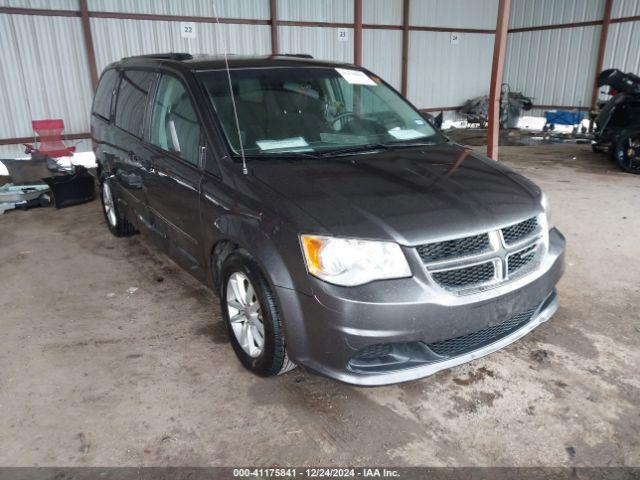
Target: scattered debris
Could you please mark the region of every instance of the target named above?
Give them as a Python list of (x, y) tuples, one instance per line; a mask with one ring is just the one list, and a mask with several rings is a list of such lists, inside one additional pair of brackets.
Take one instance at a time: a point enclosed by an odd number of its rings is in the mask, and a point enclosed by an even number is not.
[(535, 362), (542, 363), (548, 360), (552, 353), (547, 350), (543, 349), (539, 349), (532, 351), (530, 354), (531, 359), (535, 361)]
[(25, 209), (40, 206), (47, 206), (50, 202), (50, 198), (48, 194), (49, 190), (48, 186), (44, 184), (26, 185), (16, 185), (10, 183), (0, 186), (0, 216), (6, 211), (14, 208)]
[(475, 371), (469, 372), (467, 378), (463, 378), (457, 377), (458, 378), (453, 378), (453, 382), (459, 385), (465, 386), (481, 381), (487, 377), (495, 378), (495, 373), (485, 367), (481, 367)]
[[(533, 105), (532, 98), (523, 95), (522, 92), (510, 91), (509, 86), (505, 83), (501, 92), (500, 124), (501, 128), (512, 128), (516, 127), (522, 110), (531, 110)], [(489, 97), (485, 95), (467, 100), (464, 104), (457, 112), (466, 117), (468, 126), (477, 126), (480, 128), (486, 128), (488, 119)]]
[(87, 440), (85, 434), (81, 431), (77, 436), (78, 439), (80, 443), (79, 452), (85, 455), (90, 451), (90, 444)]

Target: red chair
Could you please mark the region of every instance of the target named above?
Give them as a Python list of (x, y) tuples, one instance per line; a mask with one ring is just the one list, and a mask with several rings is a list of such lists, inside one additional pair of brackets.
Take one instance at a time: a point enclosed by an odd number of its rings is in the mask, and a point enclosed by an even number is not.
[(75, 146), (67, 147), (62, 140), (62, 133), (64, 130), (64, 123), (62, 119), (48, 119), (44, 120), (36, 120), (32, 121), (32, 127), (36, 134), (41, 138), (37, 148), (30, 144), (24, 144), (26, 148), (26, 153), (30, 153), (35, 150), (44, 156), (48, 156), (51, 158), (56, 158), (73, 155), (76, 148)]

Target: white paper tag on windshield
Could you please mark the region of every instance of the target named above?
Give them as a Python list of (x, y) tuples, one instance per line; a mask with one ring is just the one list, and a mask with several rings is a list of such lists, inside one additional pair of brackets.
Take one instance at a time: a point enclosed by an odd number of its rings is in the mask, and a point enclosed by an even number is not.
[(395, 128), (397, 129), (392, 129), (387, 132), (396, 139), (403, 140), (415, 139), (418, 138), (425, 137), (426, 135), (414, 129), (403, 129)]
[(349, 84), (363, 85), (367, 85), (376, 86), (377, 84), (369, 77), (363, 72), (358, 70), (345, 69), (341, 68), (334, 68)]
[(261, 150), (287, 149), (294, 148), (301, 148), (308, 147), (308, 143), (306, 141), (303, 137), (294, 137), (285, 139), (277, 140), (266, 140), (256, 141), (256, 143)]

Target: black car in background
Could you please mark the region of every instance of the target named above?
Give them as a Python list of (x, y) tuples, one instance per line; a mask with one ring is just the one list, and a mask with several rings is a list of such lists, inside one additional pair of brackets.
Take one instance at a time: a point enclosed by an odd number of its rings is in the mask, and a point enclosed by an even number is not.
[(405, 99), (377, 76), (359, 67), (292, 56), (260, 57), (219, 57), (168, 54), (126, 58), (105, 68), (92, 107), (91, 134), (100, 177), (102, 203), (107, 226), (116, 237), (143, 231), (166, 250), (174, 260), (219, 295), (223, 315), (235, 353), (246, 368), (265, 377), (285, 372), (300, 364), (327, 376), (358, 385), (380, 385), (419, 378), (488, 354), (510, 344), (550, 318), (559, 306), (554, 288), (563, 271), (564, 238), (549, 222), (547, 199), (536, 185), (503, 165), (448, 140)]
[(592, 147), (594, 151), (601, 151), (608, 150), (610, 155), (624, 171), (640, 175), (640, 77), (631, 73), (624, 73), (617, 69), (608, 69), (600, 73), (598, 80), (598, 86), (609, 86), (610, 99), (601, 105), (600, 110), (595, 119), (594, 137), (592, 141)]

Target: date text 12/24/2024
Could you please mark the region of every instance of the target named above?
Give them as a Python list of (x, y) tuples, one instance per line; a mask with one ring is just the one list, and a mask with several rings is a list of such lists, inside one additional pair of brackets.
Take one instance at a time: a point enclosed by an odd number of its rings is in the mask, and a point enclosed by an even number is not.
[(384, 468), (323, 468), (319, 467), (315, 468), (275, 468), (238, 468), (233, 470), (233, 476), (237, 478), (294, 478), (298, 477), (305, 478), (393, 478), (399, 478), (399, 473), (397, 470)]

